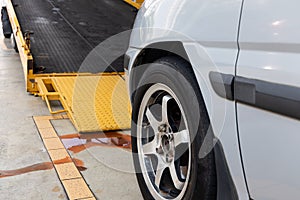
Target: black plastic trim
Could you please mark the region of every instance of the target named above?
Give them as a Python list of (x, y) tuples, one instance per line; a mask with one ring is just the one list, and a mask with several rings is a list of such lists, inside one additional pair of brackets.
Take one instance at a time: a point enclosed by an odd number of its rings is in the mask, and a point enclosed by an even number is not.
[(227, 163), (226, 159), (221, 142), (218, 140), (214, 147), (215, 161), (216, 165), (217, 177), (217, 200), (238, 200), (238, 194), (229, 169)]
[(234, 76), (232, 75), (223, 74), (216, 72), (210, 72), (209, 75), (210, 80), (213, 88), (217, 94), (221, 97), (225, 98), (229, 100), (233, 100), (233, 87)]
[(129, 56), (125, 54), (124, 57), (123, 65), (124, 69), (128, 70), (130, 59), (130, 57)]
[(240, 103), (246, 104), (252, 106), (265, 110), (289, 117), (300, 120), (300, 88), (292, 86), (259, 80), (255, 79), (251, 79), (238, 76), (234, 77), (233, 75), (219, 73), (217, 72), (210, 72), (209, 77), (214, 90), (218, 95), (229, 100), (234, 100)]
[(236, 77), (234, 83), (234, 99), (239, 102), (243, 103), (259, 108), (279, 114), (300, 120), (300, 88), (286, 85), (263, 81), (254, 79), (249, 79), (241, 77)]

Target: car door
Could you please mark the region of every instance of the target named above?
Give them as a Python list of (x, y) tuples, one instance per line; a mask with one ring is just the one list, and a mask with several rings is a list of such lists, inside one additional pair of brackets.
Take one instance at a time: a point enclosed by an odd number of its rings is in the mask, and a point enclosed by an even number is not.
[(243, 164), (249, 191), (252, 199), (296, 199), (300, 197), (300, 128), (300, 14), (299, 10), (300, 4), (299, 0), (244, 0), (244, 4), (241, 19), (239, 38), (240, 53), (237, 65), (234, 89), (237, 113), (237, 120)]

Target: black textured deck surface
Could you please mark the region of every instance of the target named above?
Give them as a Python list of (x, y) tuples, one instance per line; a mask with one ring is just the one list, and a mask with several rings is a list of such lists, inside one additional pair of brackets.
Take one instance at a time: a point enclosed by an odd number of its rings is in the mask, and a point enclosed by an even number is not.
[[(15, 8), (23, 33), (27, 30), (33, 31), (34, 33), (31, 38), (31, 50), (33, 55), (36, 68), (46, 67), (45, 73), (77, 72), (83, 61), (91, 50), (104, 40), (111, 36), (132, 28), (132, 26), (136, 13), (132, 11), (132, 8), (121, 0), (13, 0), (13, 3), (19, 5)], [(119, 71), (123, 71), (122, 60), (120, 58), (111, 65)], [(128, 44), (128, 41), (123, 42)]]

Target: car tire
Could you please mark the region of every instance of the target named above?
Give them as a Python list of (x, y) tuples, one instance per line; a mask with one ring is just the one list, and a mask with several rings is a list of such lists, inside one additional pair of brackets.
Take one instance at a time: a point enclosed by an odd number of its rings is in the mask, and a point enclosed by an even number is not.
[(216, 172), (215, 167), (214, 152), (212, 151), (203, 158), (198, 157), (200, 148), (205, 137), (209, 126), (209, 120), (201, 93), (189, 63), (183, 59), (173, 56), (161, 58), (148, 66), (143, 72), (138, 85), (135, 89), (133, 99), (132, 122), (132, 150), (135, 170), (140, 189), (144, 199), (199, 199), (203, 200), (216, 199)]
[(9, 34), (4, 34), (5, 39), (6, 38), (10, 38), (11, 36), (10, 32)]

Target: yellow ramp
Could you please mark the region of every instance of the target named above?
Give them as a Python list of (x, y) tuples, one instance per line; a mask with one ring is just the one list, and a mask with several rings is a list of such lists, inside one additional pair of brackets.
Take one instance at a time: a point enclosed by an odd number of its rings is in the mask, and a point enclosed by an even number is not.
[(56, 100), (60, 100), (65, 110), (79, 132), (88, 132), (103, 131), (116, 130), (129, 129), (131, 122), (131, 110), (129, 98), (127, 92), (125, 81), (118, 75), (113, 74), (104, 74), (100, 75), (82, 75), (66, 77), (57, 77), (43, 78), (48, 80), (46, 81), (37, 80), (38, 84), (51, 81), (52, 87), (52, 93), (59, 94), (59, 99), (53, 99)]

